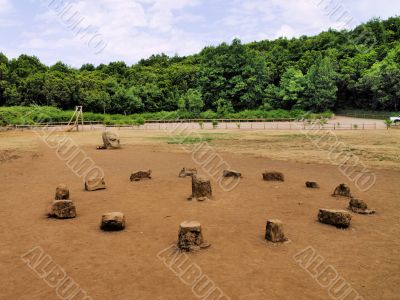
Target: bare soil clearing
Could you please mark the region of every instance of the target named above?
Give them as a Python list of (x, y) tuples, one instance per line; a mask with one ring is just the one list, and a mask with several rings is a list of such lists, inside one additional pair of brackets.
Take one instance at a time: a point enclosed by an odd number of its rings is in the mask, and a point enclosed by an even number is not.
[[(162, 132), (119, 131), (122, 149), (97, 151), (96, 147), (101, 141), (101, 132), (67, 133), (104, 171), (108, 189), (85, 193), (83, 181), (72, 173), (55, 152), (44, 145), (35, 134), (27, 132), (8, 132), (0, 134), (0, 152), (10, 151), (17, 157), (0, 161), (0, 237), (2, 245), (0, 249), (0, 299), (58, 299), (54, 290), (46, 285), (21, 259), (21, 255), (36, 246), (40, 246), (94, 299), (196, 299), (189, 288), (157, 258), (157, 253), (177, 241), (179, 224), (187, 219), (201, 222), (203, 234), (212, 247), (189, 255), (190, 262), (195, 263), (232, 299), (249, 300), (260, 299), (329, 299), (328, 292), (294, 261), (293, 255), (311, 245), (325, 260), (325, 265), (331, 265), (366, 299), (399, 299), (400, 291), (400, 188), (398, 184), (400, 179), (399, 145), (400, 132), (375, 131), (339, 132), (338, 136), (352, 147), (365, 163), (374, 168), (377, 178), (375, 186), (368, 192), (361, 192), (330, 163), (324, 151), (316, 149), (305, 136), (291, 132), (230, 132), (208, 131), (199, 133), (213, 138), (211, 143), (232, 168), (241, 172), (243, 176), (239, 185), (231, 192), (224, 192), (212, 178), (213, 200), (201, 202), (185, 200), (191, 193), (191, 177), (179, 178), (178, 173), (184, 166), (194, 166), (202, 176), (202, 167), (194, 164), (189, 153), (185, 152), (181, 145), (168, 144), (169, 137)], [(364, 200), (377, 211), (375, 215), (352, 214), (351, 226), (345, 230), (318, 223), (317, 216), (320, 208), (347, 209), (349, 199), (331, 197), (332, 192), (339, 183), (347, 183), (354, 195)], [(61, 182), (68, 185), (71, 199), (76, 206), (77, 218), (62, 220), (46, 218), (46, 209), (53, 199), (55, 189)], [(126, 217), (126, 229), (119, 232), (102, 232), (98, 225), (104, 212), (121, 211)], [(265, 226), (267, 219), (280, 219), (289, 242), (277, 245), (265, 242)], [(262, 173), (265, 169), (280, 171), (285, 175), (285, 182), (267, 182), (262, 180)], [(129, 176), (134, 170), (152, 170), (152, 179), (138, 182), (131, 182)], [(318, 182), (320, 189), (307, 189), (303, 183), (308, 180)]]

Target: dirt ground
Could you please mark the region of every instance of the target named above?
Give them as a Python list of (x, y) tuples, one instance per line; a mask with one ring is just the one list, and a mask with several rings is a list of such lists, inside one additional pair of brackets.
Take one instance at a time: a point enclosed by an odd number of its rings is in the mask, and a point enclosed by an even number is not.
[[(312, 266), (317, 273), (329, 266), (365, 299), (400, 299), (400, 188), (398, 184), (400, 177), (400, 130), (353, 131), (337, 132), (337, 137), (375, 173), (377, 182), (368, 192), (362, 192), (341, 173), (328, 156), (326, 150), (317, 148), (306, 134), (292, 131), (199, 131), (197, 137), (208, 140), (209, 144), (230, 166), (243, 174), (243, 178), (234, 190), (226, 193), (218, 183), (217, 178), (212, 178), (214, 200), (194, 203), (185, 199), (191, 194), (191, 178), (177, 178), (181, 167), (196, 167), (203, 174), (203, 166), (194, 164), (190, 150), (193, 145), (183, 138), (169, 135), (161, 131), (120, 130), (119, 134), (124, 147), (118, 150), (94, 150), (101, 141), (101, 131), (66, 134), (105, 172), (107, 190), (85, 193), (83, 183), (57, 155), (56, 150), (48, 147), (32, 132), (0, 132), (0, 216), (3, 221), (0, 226), (0, 299), (58, 299), (55, 288), (50, 287), (22, 261), (21, 255), (38, 246), (94, 299), (198, 299), (192, 292), (192, 287), (185, 284), (157, 257), (158, 253), (176, 242), (179, 224), (186, 220), (198, 220), (202, 225), (205, 239), (212, 244), (210, 248), (189, 254), (187, 264), (196, 264), (228, 297), (220, 299), (329, 299), (329, 288), (322, 286), (292, 258), (307, 247), (312, 247), (323, 260), (321, 265)], [(330, 197), (331, 193), (339, 183), (348, 183), (354, 195), (366, 201), (377, 213), (373, 215), (352, 215), (352, 226), (345, 230), (321, 224), (316, 221), (319, 208), (347, 209), (348, 199)], [(66, 220), (48, 219), (44, 213), (54, 197), (55, 187), (60, 183), (67, 184), (77, 208), (77, 218)], [(125, 231), (109, 233), (99, 230), (101, 214), (119, 210), (126, 215), (127, 225)], [(272, 244), (264, 241), (266, 219), (281, 219), (289, 242), (282, 244)], [(261, 173), (265, 170), (275, 170), (285, 173), (285, 182), (263, 182)], [(142, 169), (153, 171), (151, 181), (129, 182), (131, 172)], [(317, 181), (321, 189), (306, 189), (304, 184), (306, 180)], [(346, 299), (356, 299), (350, 295)]]

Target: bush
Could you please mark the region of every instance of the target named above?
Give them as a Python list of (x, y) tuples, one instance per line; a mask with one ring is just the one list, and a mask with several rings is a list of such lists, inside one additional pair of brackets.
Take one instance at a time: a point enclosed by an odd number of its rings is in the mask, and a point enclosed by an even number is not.
[[(211, 110), (200, 113), (200, 115), (191, 112), (173, 111), (167, 112), (163, 111), (159, 112), (134, 114), (130, 115), (112, 114), (114, 115), (88, 112), (84, 112), (84, 121), (100, 122), (109, 125), (139, 125), (143, 124), (148, 120), (166, 120), (193, 119), (197, 118), (209, 120), (215, 120), (219, 118), (230, 119), (261, 119), (273, 118), (282, 119), (293, 118), (304, 119), (304, 118), (313, 120), (323, 118), (330, 118), (332, 113), (328, 112), (317, 114), (310, 113), (300, 110), (292, 110), (290, 111), (281, 109), (268, 111), (260, 109), (258, 110), (246, 110), (234, 113), (230, 112), (222, 116)], [(27, 107), (15, 106), (13, 107), (0, 107), (0, 126), (13, 125), (27, 125), (44, 122), (68, 122), (75, 111), (63, 111), (55, 107), (41, 106), (33, 106)]]

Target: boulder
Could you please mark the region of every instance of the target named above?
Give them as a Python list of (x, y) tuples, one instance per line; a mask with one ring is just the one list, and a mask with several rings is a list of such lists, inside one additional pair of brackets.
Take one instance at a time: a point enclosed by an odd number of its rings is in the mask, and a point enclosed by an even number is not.
[(308, 180), (305, 184), (307, 188), (319, 188), (319, 185), (315, 182), (309, 181)]
[(116, 133), (106, 131), (102, 133), (103, 145), (102, 145), (96, 148), (99, 149), (116, 149), (120, 148), (120, 141), (117, 134), (114, 134)]
[(374, 214), (375, 212), (375, 210), (369, 209), (367, 205), (363, 200), (355, 198), (352, 198), (349, 203), (348, 209), (355, 213), (362, 214)]
[(76, 216), (76, 208), (74, 204), (71, 200), (54, 200), (49, 210), (48, 215), (50, 217), (61, 219), (75, 218)]
[(143, 179), (151, 179), (151, 175), (152, 171), (150, 170), (146, 171), (138, 171), (134, 173), (132, 173), (130, 177), (130, 181), (139, 181)]
[(340, 185), (336, 187), (332, 195), (333, 196), (340, 196), (347, 197), (351, 198), (352, 196), (350, 190), (350, 188), (345, 184), (340, 184)]
[(112, 213), (107, 213), (102, 215), (102, 218), (100, 228), (105, 231), (116, 231), (123, 230), (125, 227), (126, 223), (124, 214), (120, 212), (110, 212)]
[(318, 220), (319, 222), (335, 226), (339, 228), (346, 228), (350, 226), (351, 217), (350, 213), (344, 210), (328, 209), (319, 209)]
[(85, 190), (88, 191), (94, 191), (104, 189), (106, 189), (105, 181), (103, 177), (102, 178), (98, 178), (90, 179), (85, 180)]
[(267, 171), (262, 174), (263, 178), (263, 180), (268, 181), (284, 181), (284, 174), (280, 172), (273, 171), (271, 172), (267, 172)]
[(242, 178), (242, 177), (241, 173), (233, 170), (223, 170), (223, 177), (229, 177)]
[(177, 247), (181, 250), (189, 252), (190, 251), (203, 249), (208, 247), (211, 245), (203, 241), (202, 229), (200, 223), (196, 221), (185, 221), (180, 224), (179, 229)]
[(68, 200), (70, 196), (68, 186), (64, 184), (61, 184), (57, 186), (55, 196), (55, 200)]
[(192, 176), (197, 174), (197, 169), (195, 168), (182, 168), (182, 169), (179, 174), (179, 177), (183, 178), (184, 177)]
[(270, 219), (272, 220), (267, 220), (266, 226), (266, 230), (265, 239), (274, 243), (287, 241), (287, 239), (284, 234), (282, 221), (278, 220)]
[(207, 199), (211, 199), (212, 195), (212, 192), (211, 183), (209, 179), (203, 176), (199, 175), (196, 175), (192, 176), (192, 195), (188, 198), (189, 200), (196, 199), (200, 201), (203, 201)]

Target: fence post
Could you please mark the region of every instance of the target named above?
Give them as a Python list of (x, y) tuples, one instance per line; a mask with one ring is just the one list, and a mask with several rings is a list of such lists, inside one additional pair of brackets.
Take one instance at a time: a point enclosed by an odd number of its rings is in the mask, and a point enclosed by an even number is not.
[(364, 124), (363, 122), (362, 127), (363, 131), (365, 129)]
[(336, 124), (334, 122), (333, 126), (334, 124), (334, 131), (336, 128)]

